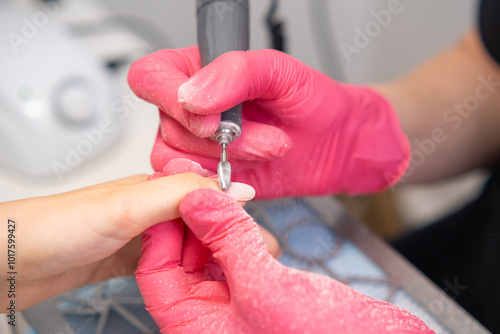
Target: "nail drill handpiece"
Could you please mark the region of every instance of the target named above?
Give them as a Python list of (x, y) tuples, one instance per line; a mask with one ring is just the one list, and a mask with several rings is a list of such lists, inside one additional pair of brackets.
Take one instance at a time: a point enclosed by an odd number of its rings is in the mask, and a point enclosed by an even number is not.
[[(249, 9), (248, 0), (197, 0), (197, 25), (198, 43), (202, 65), (206, 65), (221, 55), (229, 51), (237, 50), (244, 51), (249, 49)], [(214, 141), (218, 142), (221, 147), (221, 160), (217, 168), (217, 172), (220, 185), (223, 190), (227, 190), (229, 186), (231, 178), (231, 166), (228, 161), (227, 148), (230, 143), (238, 138), (241, 133), (242, 115), (242, 107), (241, 104), (221, 113), (221, 121), (217, 130), (212, 137)]]

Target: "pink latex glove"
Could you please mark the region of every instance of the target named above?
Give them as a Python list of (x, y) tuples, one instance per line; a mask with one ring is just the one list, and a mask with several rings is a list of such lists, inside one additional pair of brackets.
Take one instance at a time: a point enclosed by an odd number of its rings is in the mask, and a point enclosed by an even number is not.
[(205, 168), (215, 170), (220, 156), (220, 146), (208, 138), (217, 128), (221, 112), (244, 101), (243, 110), (243, 134), (229, 146), (228, 153), (233, 172), (232, 180), (248, 183), (256, 189), (258, 198), (271, 198), (283, 196), (320, 195), (335, 193), (368, 193), (378, 191), (393, 185), (405, 171), (409, 161), (410, 149), (396, 114), (390, 104), (377, 93), (366, 87), (339, 83), (286, 54), (272, 50), (232, 52), (223, 55), (201, 70), (198, 49), (192, 48), (158, 51), (134, 63), (130, 70), (128, 80), (131, 87), (138, 96), (158, 106), (161, 111), (161, 129), (151, 156), (153, 167), (158, 171), (173, 158), (182, 157), (197, 161)]
[[(286, 267), (275, 260), (268, 252), (256, 224), (235, 200), (220, 192), (202, 189), (190, 193), (182, 201), (179, 209), (183, 220), (179, 219), (155, 225), (143, 233), (141, 256), (136, 274), (137, 282), (147, 308), (163, 333), (348, 333), (352, 334), (387, 333), (434, 333), (419, 319), (396, 306), (370, 298), (341, 283), (327, 277)], [(173, 166), (167, 172), (176, 172), (180, 166)], [(189, 171), (201, 172), (195, 168)]]

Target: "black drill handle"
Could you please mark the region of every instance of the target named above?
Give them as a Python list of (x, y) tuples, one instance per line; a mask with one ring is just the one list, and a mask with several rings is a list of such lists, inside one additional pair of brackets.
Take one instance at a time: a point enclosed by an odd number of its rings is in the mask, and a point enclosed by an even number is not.
[[(249, 50), (249, 5), (248, 0), (197, 0), (197, 33), (202, 67), (205, 66), (224, 53), (235, 50), (244, 51)], [(232, 122), (236, 124), (241, 128), (242, 118), (242, 106), (240, 104), (222, 113), (221, 118), (221, 122)]]

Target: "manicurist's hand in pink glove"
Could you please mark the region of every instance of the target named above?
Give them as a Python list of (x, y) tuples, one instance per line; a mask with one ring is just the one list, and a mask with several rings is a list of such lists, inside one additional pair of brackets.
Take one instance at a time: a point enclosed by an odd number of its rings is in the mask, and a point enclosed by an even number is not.
[(367, 193), (381, 190), (395, 183), (408, 166), (409, 146), (393, 108), (384, 98), (369, 88), (339, 83), (284, 53), (272, 50), (226, 53), (201, 70), (198, 49), (192, 48), (158, 51), (138, 61), (131, 67), (128, 80), (131, 87), (138, 96), (158, 106), (161, 112), (161, 128), (152, 155), (153, 166), (159, 172), (172, 158), (183, 157), (198, 161), (206, 168), (215, 170), (220, 157), (220, 147), (208, 137), (217, 129), (221, 112), (246, 100), (243, 107), (243, 135), (229, 146), (228, 152), (233, 171), (232, 180), (247, 183), (255, 187), (258, 199), (285, 196), (318, 195), (334, 193)]
[[(269, 254), (256, 224), (235, 200), (220, 192), (207, 189), (200, 189), (192, 192), (183, 199), (179, 208), (182, 218), (153, 226), (143, 233), (141, 256), (136, 274), (136, 278), (147, 308), (163, 333), (302, 333), (348, 333), (352, 334), (387, 333), (433, 333), (420, 319), (397, 307), (368, 297), (341, 283), (327, 277), (301, 271), (283, 266)], [(171, 165), (159, 176), (188, 168), (193, 172), (202, 172), (200, 167), (180, 164)]]

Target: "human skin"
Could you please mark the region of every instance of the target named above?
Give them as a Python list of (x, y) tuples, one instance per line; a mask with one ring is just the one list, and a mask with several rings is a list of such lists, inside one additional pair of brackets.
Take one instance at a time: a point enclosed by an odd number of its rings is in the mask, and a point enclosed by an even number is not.
[[(147, 181), (148, 175), (138, 175), (65, 193), (57, 195), (0, 203), (0, 220), (5, 228), (0, 231), (1, 263), (0, 296), (0, 305), (9, 305), (11, 298), (8, 298), (9, 285), (7, 272), (13, 271), (7, 267), (7, 247), (8, 243), (7, 224), (9, 219), (15, 221), (16, 270), (16, 310), (21, 310), (63, 292), (112, 277), (134, 274), (139, 258), (141, 243), (138, 235), (152, 225), (179, 217), (178, 205), (184, 196), (192, 190), (200, 188), (220, 189), (216, 180), (200, 176), (194, 173), (183, 173), (176, 175)], [(250, 187), (244, 186), (236, 192), (233, 188), (232, 195), (243, 201), (252, 199), (254, 191)], [(269, 250), (275, 254), (279, 254), (279, 247), (275, 239), (268, 232), (262, 231), (269, 244)], [(2, 312), (7, 312), (5, 307)]]
[[(500, 132), (498, 128), (500, 118), (500, 66), (493, 60), (484, 47), (477, 29), (469, 32), (456, 44), (444, 50), (403, 76), (391, 82), (371, 86), (391, 102), (398, 114), (413, 151), (422, 150), (417, 143), (433, 139), (433, 131), (441, 128), (443, 132), (438, 141), (434, 141), (435, 149), (431, 154), (426, 154), (424, 161), (415, 154), (408, 173), (403, 178), (403, 184), (430, 182), (449, 178), (480, 167), (486, 167), (495, 161), (500, 153)], [(470, 97), (479, 99), (479, 104), (471, 111), (466, 110), (462, 104)]]

